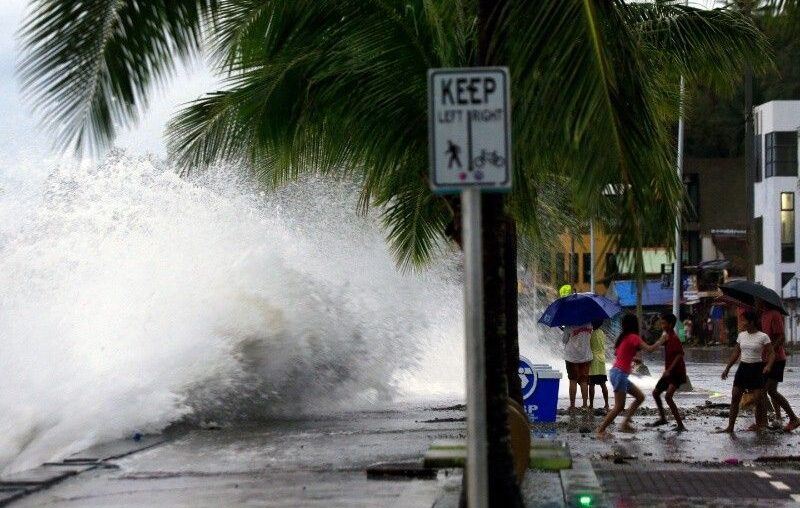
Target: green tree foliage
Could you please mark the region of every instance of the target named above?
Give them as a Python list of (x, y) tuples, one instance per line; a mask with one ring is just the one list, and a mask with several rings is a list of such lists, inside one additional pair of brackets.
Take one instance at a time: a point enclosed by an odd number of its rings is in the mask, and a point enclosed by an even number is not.
[[(753, 20), (767, 40), (773, 56), (771, 61), (765, 62), (764, 57), (758, 57), (753, 61), (757, 71), (754, 81), (754, 105), (774, 100), (800, 100), (800, 3), (796, 0), (763, 0), (749, 2), (752, 6)], [(686, 144), (687, 155), (698, 157), (742, 157), (744, 152), (745, 118), (745, 106), (743, 86), (743, 78), (730, 78), (732, 89), (718, 90), (699, 81), (690, 86)], [(730, 3), (730, 9), (745, 7), (748, 2), (738, 1)]]
[[(146, 105), (151, 85), (165, 81), (178, 60), (206, 45), (212, 65), (226, 79), (223, 88), (185, 107), (168, 130), (174, 160), (188, 170), (226, 159), (246, 163), (271, 183), (280, 183), (306, 171), (355, 174), (363, 183), (362, 207), (379, 206), (391, 243), (402, 265), (421, 264), (434, 253), (438, 241), (457, 214), (457, 206), (427, 191), (426, 72), (428, 67), (469, 66), (477, 46), (476, 4), (460, 0), (179, 0), (84, 0), (76, 4), (51, 0), (35, 0), (21, 34), (26, 54), (21, 66), (22, 82), (46, 124), (54, 130), (59, 146), (96, 148), (108, 145), (119, 128), (133, 123)], [(673, 202), (681, 189), (672, 172), (672, 152), (667, 120), (676, 108), (674, 85), (678, 73), (714, 82), (740, 69), (742, 59), (764, 49), (749, 24), (730, 10), (699, 11), (669, 2), (627, 4), (621, 1), (553, 0), (541, 2), (511, 2), (500, 26), (508, 44), (496, 48), (510, 64), (513, 76), (515, 184), (510, 209), (519, 221), (536, 227), (536, 184), (552, 175), (569, 175), (574, 202), (586, 203), (592, 213), (621, 216), (618, 232), (633, 245), (643, 245), (646, 214), (652, 202)], [(617, 201), (597, 199), (597, 191), (609, 184), (623, 184), (628, 191)], [(658, 224), (670, 225), (674, 216), (667, 207), (658, 214)]]

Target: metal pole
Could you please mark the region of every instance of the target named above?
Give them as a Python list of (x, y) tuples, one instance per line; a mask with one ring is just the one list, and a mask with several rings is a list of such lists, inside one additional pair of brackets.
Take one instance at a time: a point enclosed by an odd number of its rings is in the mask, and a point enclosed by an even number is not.
[[(681, 281), (681, 257), (682, 253), (681, 242), (681, 214), (682, 202), (677, 202), (676, 218), (675, 241), (675, 250), (673, 276), (673, 302), (672, 311), (675, 316), (679, 318), (680, 304), (682, 286)], [(678, 133), (677, 174), (682, 187), (682, 173), (683, 159), (684, 137), (684, 100), (685, 84), (683, 76), (680, 77), (680, 96)]]
[(792, 307), (792, 314), (790, 317), (791, 339), (791, 343), (794, 344), (795, 340), (796, 317), (798, 301), (799, 301), (800, 295), (798, 295), (798, 278), (796, 275), (794, 278), (794, 295), (793, 293), (794, 301)]
[(596, 292), (595, 259), (595, 241), (594, 232), (593, 219), (590, 219), (590, 290), (593, 294)]
[(476, 188), (468, 188), (461, 193), (464, 249), (465, 256), (464, 269), (465, 304), (464, 309), (465, 318), (467, 417), (467, 500), (470, 508), (488, 508), (487, 429), (485, 371), (483, 281), (481, 236), (481, 197), (480, 190)]

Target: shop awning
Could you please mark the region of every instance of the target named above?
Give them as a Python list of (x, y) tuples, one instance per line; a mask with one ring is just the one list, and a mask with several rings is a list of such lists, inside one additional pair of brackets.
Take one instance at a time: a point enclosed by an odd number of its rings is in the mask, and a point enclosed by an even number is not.
[[(646, 307), (659, 306), (671, 306), (673, 294), (672, 288), (663, 288), (660, 280), (647, 280), (643, 286), (642, 301), (642, 305)], [(613, 299), (616, 298), (622, 307), (636, 307), (637, 286), (636, 281), (630, 280), (624, 280), (622, 281), (614, 281), (612, 284), (611, 295), (606, 295)]]

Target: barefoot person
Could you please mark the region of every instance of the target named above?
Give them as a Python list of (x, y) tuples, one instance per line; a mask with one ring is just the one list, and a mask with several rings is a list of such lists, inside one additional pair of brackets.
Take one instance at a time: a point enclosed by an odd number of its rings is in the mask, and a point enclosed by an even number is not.
[(666, 391), (665, 399), (676, 422), (674, 430), (681, 432), (686, 430), (677, 407), (673, 399), (674, 394), (687, 379), (683, 347), (674, 329), (677, 319), (675, 315), (665, 311), (661, 316), (660, 325), (663, 333), (665, 352), (665, 369), (652, 394), (658, 409), (660, 418), (648, 426), (659, 426), (668, 423), (661, 399), (661, 394)]
[[(727, 379), (730, 368), (740, 359), (742, 359), (734, 377), (728, 426), (718, 432), (733, 433), (742, 397), (745, 390), (751, 391), (756, 402), (756, 424), (748, 429), (758, 431), (766, 427), (766, 417), (764, 403), (762, 399), (765, 382), (764, 376), (772, 367), (775, 357), (769, 336), (757, 329), (758, 316), (755, 310), (747, 310), (742, 314), (745, 330), (739, 333), (735, 349), (728, 363), (721, 376), (722, 380)], [(766, 352), (766, 364), (762, 360), (762, 356)]]
[(631, 394), (634, 398), (619, 428), (623, 432), (635, 432), (630, 423), (630, 419), (644, 400), (644, 396), (640, 389), (628, 380), (631, 371), (634, 356), (640, 349), (650, 352), (657, 350), (663, 343), (663, 337), (652, 345), (647, 344), (639, 335), (640, 327), (636, 315), (628, 314), (622, 318), (622, 330), (615, 344), (615, 362), (609, 373), (609, 379), (613, 387), (615, 403), (613, 407), (597, 430), (598, 437), (603, 438), (610, 437), (607, 428), (623, 410), (625, 405), (626, 394)]
[(574, 410), (577, 386), (580, 385), (583, 407), (587, 407), (589, 369), (592, 358), (592, 353), (590, 345), (590, 337), (593, 330), (587, 325), (575, 327), (567, 327), (564, 331), (562, 339), (564, 346), (564, 355), (569, 385), (570, 410)]
[(776, 415), (776, 423), (780, 425), (780, 414), (782, 409), (790, 420), (783, 429), (789, 433), (800, 426), (800, 420), (794, 412), (786, 398), (778, 392), (778, 384), (783, 381), (784, 371), (786, 363), (786, 355), (784, 347), (784, 325), (783, 318), (779, 311), (766, 305), (762, 300), (756, 298), (756, 308), (760, 314), (760, 330), (767, 334), (770, 339), (775, 356), (775, 360), (770, 371), (766, 374), (765, 389), (772, 402)]
[(593, 408), (595, 392), (595, 385), (600, 386), (605, 404), (604, 409), (609, 411), (609, 398), (606, 384), (607, 380), (605, 361), (605, 348), (606, 336), (601, 327), (604, 321), (596, 321), (591, 323), (593, 330), (590, 339), (590, 344), (593, 356), (590, 367), (589, 376), (589, 407)]

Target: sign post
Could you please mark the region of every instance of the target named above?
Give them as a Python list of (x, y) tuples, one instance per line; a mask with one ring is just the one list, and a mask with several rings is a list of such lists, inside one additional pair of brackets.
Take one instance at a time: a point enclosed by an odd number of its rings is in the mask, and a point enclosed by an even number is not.
[(508, 69), (503, 67), (432, 69), (428, 70), (430, 186), (438, 194), (461, 193), (464, 261), (466, 382), (467, 406), (467, 498), (470, 508), (486, 508), (488, 504), (487, 426), (486, 373), (484, 345), (484, 314), (481, 215), (481, 191), (508, 192), (511, 188), (510, 99)]

